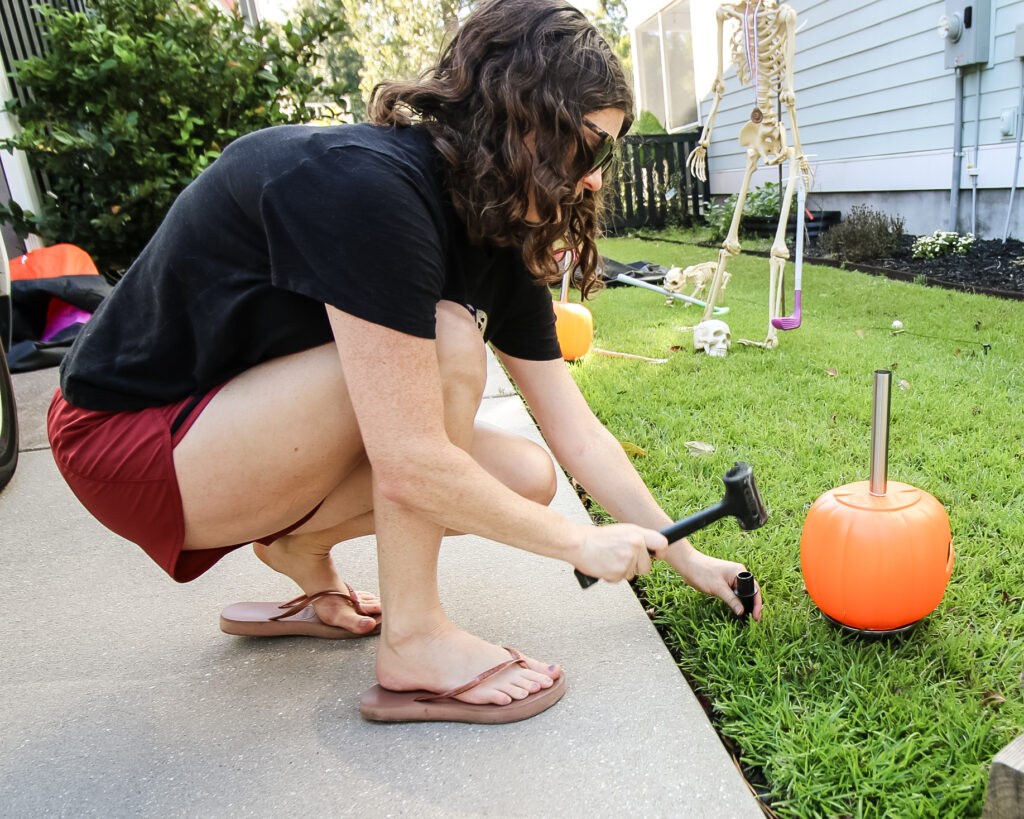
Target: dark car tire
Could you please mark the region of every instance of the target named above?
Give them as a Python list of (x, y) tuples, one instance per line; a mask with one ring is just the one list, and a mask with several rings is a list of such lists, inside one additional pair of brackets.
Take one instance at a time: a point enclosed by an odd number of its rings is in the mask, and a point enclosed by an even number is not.
[(19, 439), (18, 420), (11, 376), (8, 369), (2, 345), (0, 345), (0, 489), (6, 486), (13, 476), (18, 461)]

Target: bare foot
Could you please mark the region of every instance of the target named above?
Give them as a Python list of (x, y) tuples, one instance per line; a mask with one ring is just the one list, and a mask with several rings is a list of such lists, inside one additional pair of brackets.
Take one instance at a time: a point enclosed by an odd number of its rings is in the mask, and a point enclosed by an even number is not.
[[(325, 547), (305, 535), (287, 535), (276, 540), (269, 546), (258, 543), (253, 543), (253, 549), (258, 558), (271, 568), (289, 577), (308, 595), (327, 590), (335, 590), (347, 593), (346, 586), (338, 574), (330, 554), (330, 547)], [(369, 592), (358, 591), (359, 605), (366, 614), (360, 614), (343, 599), (333, 595), (319, 599), (313, 603), (317, 615), (323, 623), (341, 627), (358, 634), (370, 633), (378, 626), (381, 609), (379, 596)]]
[[(377, 678), (382, 687), (396, 691), (425, 690), (438, 693), (460, 687), (485, 671), (512, 658), (508, 651), (460, 630), (447, 620), (428, 633), (396, 640), (385, 635), (379, 647), (377, 661)], [(454, 698), (469, 703), (506, 705), (550, 686), (562, 673), (560, 667), (524, 657), (527, 667), (516, 664)]]

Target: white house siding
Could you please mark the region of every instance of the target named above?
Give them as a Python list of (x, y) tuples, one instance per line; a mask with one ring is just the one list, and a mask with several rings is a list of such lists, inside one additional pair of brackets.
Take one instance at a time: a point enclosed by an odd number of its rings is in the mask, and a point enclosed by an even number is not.
[[(813, 207), (847, 211), (860, 202), (905, 218), (908, 232), (923, 233), (949, 228), (953, 163), (955, 71), (944, 67), (944, 48), (936, 26), (946, 7), (944, 0), (790, 0), (798, 15), (794, 79), (800, 139), (815, 171), (810, 200)], [(1001, 238), (1005, 222), (1016, 147), (1015, 138), (1001, 136), (1001, 113), (1017, 107), (1022, 62), (1013, 56), (1016, 25), (1024, 22), (1024, 0), (993, 0), (989, 63), (964, 68), (963, 134), (958, 229)], [(728, 67), (725, 74), (726, 93), (717, 114), (709, 155), (711, 193), (719, 197), (735, 192), (741, 183), (747, 155), (736, 139), (753, 106), (753, 90), (738, 86), (734, 68)], [(1009, 234), (1024, 239), (1024, 196), (1016, 196)], [(714, 7), (694, 7), (694, 31), (714, 26)], [(757, 171), (753, 184), (778, 180), (780, 171), (775, 167)], [(978, 75), (982, 88), (977, 158), (974, 152)], [(702, 118), (707, 116), (711, 103), (709, 95), (701, 103)], [(976, 197), (969, 168), (978, 169)]]

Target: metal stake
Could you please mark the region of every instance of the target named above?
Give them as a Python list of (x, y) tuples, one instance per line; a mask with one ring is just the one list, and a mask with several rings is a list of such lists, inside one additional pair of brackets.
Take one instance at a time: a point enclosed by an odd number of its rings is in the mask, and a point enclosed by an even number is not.
[(873, 496), (885, 496), (887, 487), (887, 469), (891, 379), (891, 370), (876, 370), (874, 374), (874, 394), (871, 436), (871, 458), (869, 492)]

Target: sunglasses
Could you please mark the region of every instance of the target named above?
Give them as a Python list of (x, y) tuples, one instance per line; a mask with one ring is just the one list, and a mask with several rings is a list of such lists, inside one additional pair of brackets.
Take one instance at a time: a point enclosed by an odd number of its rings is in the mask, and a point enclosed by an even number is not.
[(614, 158), (615, 137), (584, 117), (583, 122), (594, 133), (601, 137), (602, 141), (595, 150), (591, 166), (585, 175), (588, 176), (599, 170), (605, 170)]

